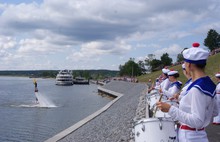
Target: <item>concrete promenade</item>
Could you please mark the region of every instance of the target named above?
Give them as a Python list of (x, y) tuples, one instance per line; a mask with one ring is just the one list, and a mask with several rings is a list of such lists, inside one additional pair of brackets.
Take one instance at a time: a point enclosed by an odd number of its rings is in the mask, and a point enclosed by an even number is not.
[(119, 99), (117, 98), (112, 101), (116, 101), (107, 109), (92, 119), (86, 122), (87, 123), (82, 122), (84, 125), (77, 127), (71, 129), (71, 127), (58, 134), (52, 138), (48, 139), (47, 142), (52, 142), (56, 141), (63, 142), (108, 142), (133, 141), (131, 138), (133, 125), (134, 125), (134, 118), (136, 114), (136, 110), (138, 106), (139, 99), (146, 87), (144, 84), (138, 83), (134, 83), (119, 81), (113, 81), (103, 86), (104, 89), (112, 91), (112, 93), (117, 93), (121, 95)]
[(206, 131), (208, 136), (209, 142), (220, 142), (220, 125), (214, 125), (210, 124), (206, 129)]

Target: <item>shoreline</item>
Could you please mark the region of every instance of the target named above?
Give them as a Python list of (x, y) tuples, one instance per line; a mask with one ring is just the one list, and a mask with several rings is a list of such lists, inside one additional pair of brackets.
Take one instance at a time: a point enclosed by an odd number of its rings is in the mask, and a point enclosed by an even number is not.
[(66, 129), (45, 141), (46, 142), (53, 142), (58, 141), (64, 138), (68, 135), (75, 131), (93, 119), (105, 111), (110, 107), (124, 95), (110, 90), (109, 90), (99, 87), (98, 86), (98, 90), (102, 91), (103, 93), (105, 92), (109, 94), (112, 94), (110, 95), (115, 97), (115, 98), (103, 107), (92, 114), (83, 119), (72, 126)]
[[(78, 125), (77, 129), (71, 130), (69, 129), (63, 130), (67, 132), (62, 134), (62, 138), (56, 139), (49, 139), (45, 142), (56, 142), (54, 141), (63, 142), (82, 142), (80, 141), (93, 142), (101, 141), (110, 142), (124, 141), (131, 142), (135, 142), (134, 137), (135, 136), (134, 132), (135, 122), (141, 119), (145, 118), (149, 118), (148, 114), (148, 110), (146, 100), (146, 84), (115, 81), (106, 85), (98, 88), (103, 91), (107, 91), (107, 93), (118, 93), (123, 95), (111, 101), (114, 101), (108, 108), (101, 112), (91, 119), (86, 122), (80, 124), (80, 126)], [(207, 135), (210, 142), (218, 142), (220, 138), (220, 126), (215, 126), (211, 124), (206, 128)]]
[[(106, 85), (98, 88), (104, 92), (114, 94), (118, 94), (119, 96), (106, 105), (105, 109), (101, 108), (98, 113), (96, 112), (84, 119), (88, 121), (81, 121), (76, 127), (76, 124), (59, 133), (53, 137), (45, 141), (46, 142), (58, 141), (61, 142), (68, 142), (75, 141), (73, 142), (90, 141), (92, 142), (97, 141), (113, 142), (116, 141), (127, 141), (134, 142), (134, 136), (133, 131), (135, 121), (145, 116), (145, 109), (143, 109), (143, 103), (139, 106), (139, 101), (145, 98), (143, 93), (146, 89), (146, 85), (139, 83), (134, 83), (119, 81), (113, 81)], [(137, 110), (138, 107), (142, 109)]]

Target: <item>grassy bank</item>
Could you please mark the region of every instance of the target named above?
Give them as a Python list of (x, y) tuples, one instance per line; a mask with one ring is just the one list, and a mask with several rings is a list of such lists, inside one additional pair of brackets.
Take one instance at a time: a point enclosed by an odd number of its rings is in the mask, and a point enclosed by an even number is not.
[[(220, 71), (220, 53), (217, 54), (212, 56), (211, 55), (208, 59), (206, 69), (205, 71), (207, 75), (211, 77), (211, 78), (216, 84), (215, 74)], [(149, 74), (143, 75), (138, 77), (139, 82), (146, 82), (149, 80), (147, 79), (152, 79), (154, 82), (156, 78), (160, 76), (159, 75), (163, 72), (160, 70), (158, 71), (156, 71)], [(168, 69), (170, 69), (178, 70), (178, 71), (180, 75), (181, 76), (177, 79), (180, 80), (184, 84), (187, 80), (183, 74), (182, 71), (182, 66), (180, 65), (176, 65), (178, 66), (174, 66)]]

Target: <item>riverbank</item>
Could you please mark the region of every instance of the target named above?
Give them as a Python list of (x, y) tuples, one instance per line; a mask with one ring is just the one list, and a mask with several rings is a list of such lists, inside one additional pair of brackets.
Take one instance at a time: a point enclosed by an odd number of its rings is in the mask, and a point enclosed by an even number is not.
[[(117, 81), (113, 81), (100, 88), (103, 92), (106, 92), (112, 94), (118, 94), (118, 97), (114, 99), (110, 106), (106, 108), (100, 112), (93, 114), (92, 118), (87, 121), (83, 120), (83, 125), (78, 126), (73, 129), (69, 128), (60, 133), (62, 136), (55, 141), (64, 142), (80, 142), (84, 141), (89, 142), (123, 142), (121, 141), (130, 142), (134, 142), (134, 126), (135, 122), (142, 118), (148, 118), (148, 108), (146, 108), (146, 98), (145, 100), (146, 84)], [(209, 138), (210, 142), (219, 142), (220, 136), (220, 126), (209, 125), (206, 130)], [(54, 142), (55, 139), (48, 139), (47, 142)]]
[[(137, 111), (137, 108), (140, 107), (139, 103), (139, 99), (145, 97), (142, 97), (146, 88), (145, 84), (125, 82), (121, 81), (113, 81), (106, 85), (102, 88), (124, 95), (116, 101), (111, 105), (107, 110), (103, 112), (99, 115), (74, 131), (62, 139), (58, 140), (60, 142), (80, 142), (84, 141), (89, 142), (103, 142), (101, 141), (109, 142), (124, 141), (128, 141), (133, 142), (134, 138), (133, 133), (134, 121), (140, 117), (145, 115), (145, 111), (144, 109)], [(143, 106), (140, 108), (144, 108)], [(134, 116), (138, 115), (138, 117)]]

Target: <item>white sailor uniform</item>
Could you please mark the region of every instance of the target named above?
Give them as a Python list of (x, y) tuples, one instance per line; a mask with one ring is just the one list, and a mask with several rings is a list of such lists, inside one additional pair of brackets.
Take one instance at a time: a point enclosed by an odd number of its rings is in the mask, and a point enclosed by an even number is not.
[[(168, 90), (170, 83), (169, 79), (168, 78), (168, 77), (161, 79), (163, 80), (160, 84), (159, 86), (155, 86), (155, 89), (160, 89), (161, 88), (163, 90)], [(163, 74), (166, 74), (167, 75), (170, 70), (166, 68), (163, 68), (162, 70)]]
[(207, 75), (207, 77), (203, 77), (198, 79), (189, 85), (189, 86), (186, 91), (186, 95), (181, 99), (179, 104), (179, 108), (172, 106), (169, 110), (168, 114), (174, 119), (179, 121), (181, 125), (178, 132), (178, 136), (179, 142), (208, 142), (207, 135), (204, 129), (207, 125), (208, 126), (211, 121), (213, 117), (217, 112), (213, 111), (216, 109), (216, 103), (214, 98), (215, 96), (215, 85)]
[(213, 122), (213, 124), (216, 124), (220, 125), (220, 82), (218, 82), (216, 89), (216, 98), (218, 110), (218, 116), (214, 117)]
[(168, 90), (171, 83), (167, 77), (160, 85), (161, 89), (164, 90)]
[(173, 97), (173, 95), (180, 91), (182, 84), (180, 81), (176, 81), (176, 82), (171, 83), (168, 89), (169, 90), (163, 90), (162, 88), (163, 95), (167, 96), (168, 98)]
[(181, 90), (178, 100), (180, 101), (182, 98), (186, 93), (186, 91), (188, 87), (192, 82), (192, 78), (190, 78), (185, 84), (183, 88)]

